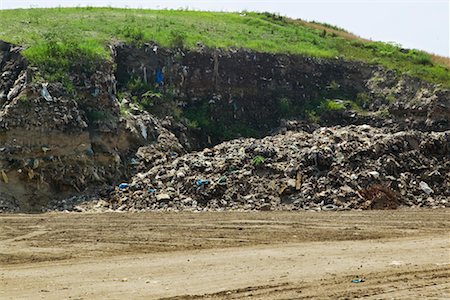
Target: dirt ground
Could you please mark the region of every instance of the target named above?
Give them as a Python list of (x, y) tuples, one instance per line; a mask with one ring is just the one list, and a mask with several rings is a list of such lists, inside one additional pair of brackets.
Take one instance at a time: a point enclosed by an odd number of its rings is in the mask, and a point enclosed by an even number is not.
[[(343, 212), (168, 213), (54, 213), (35, 215), (0, 215), (0, 299), (223, 299), (274, 299), (335, 298), (351, 299), (362, 297), (366, 299), (450, 299), (450, 209), (434, 210), (359, 211)], [(353, 283), (358, 278), (364, 282)]]

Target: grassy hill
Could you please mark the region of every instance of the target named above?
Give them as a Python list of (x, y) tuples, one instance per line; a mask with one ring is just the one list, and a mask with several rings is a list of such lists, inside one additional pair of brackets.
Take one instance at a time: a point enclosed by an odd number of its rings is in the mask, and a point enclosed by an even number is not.
[(88, 65), (109, 58), (108, 43), (118, 40), (136, 44), (153, 41), (163, 46), (194, 48), (200, 43), (209, 47), (230, 48), (246, 48), (261, 52), (299, 54), (327, 58), (341, 57), (350, 60), (356, 60), (374, 64), (380, 64), (388, 68), (450, 87), (450, 59), (431, 55), (422, 51), (402, 49), (396, 45), (365, 40), (351, 34), (341, 29), (326, 24), (312, 23), (291, 19), (268, 13), (218, 13), (170, 10), (148, 10), (97, 8), (80, 8), (29, 9), (0, 11), (0, 39), (28, 47), (24, 53), (30, 62), (42, 68), (50, 79), (59, 79), (77, 61), (87, 61)]

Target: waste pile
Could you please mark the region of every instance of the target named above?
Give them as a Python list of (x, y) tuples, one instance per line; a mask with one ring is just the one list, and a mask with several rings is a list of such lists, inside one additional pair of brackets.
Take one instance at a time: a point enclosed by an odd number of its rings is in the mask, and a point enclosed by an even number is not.
[(98, 202), (97, 206), (118, 210), (189, 210), (193, 211), (216, 210), (337, 210), (360, 209), (391, 209), (403, 206), (414, 207), (450, 207), (450, 131), (434, 132), (404, 131), (392, 133), (385, 129), (375, 128), (367, 125), (342, 127), (321, 127), (309, 133), (305, 131), (289, 131), (260, 139), (249, 138), (233, 140), (199, 152), (185, 154), (163, 164), (156, 164), (145, 172), (139, 172), (132, 179), (117, 186), (110, 197)]

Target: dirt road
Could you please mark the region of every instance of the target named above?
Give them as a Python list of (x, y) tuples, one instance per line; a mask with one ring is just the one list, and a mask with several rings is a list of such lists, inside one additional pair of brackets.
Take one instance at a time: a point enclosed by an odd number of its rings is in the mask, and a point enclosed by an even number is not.
[[(259, 299), (346, 298), (364, 297), (368, 299), (393, 298), (417, 299), (421, 298), (450, 299), (450, 210), (409, 210), (403, 211), (335, 212), (322, 213), (300, 212), (244, 213), (133, 213), (81, 214), (0, 215), (0, 299), (156, 299), (160, 298), (193, 299), (199, 298), (232, 299), (252, 298)], [(352, 279), (364, 279), (364, 283), (352, 283)]]

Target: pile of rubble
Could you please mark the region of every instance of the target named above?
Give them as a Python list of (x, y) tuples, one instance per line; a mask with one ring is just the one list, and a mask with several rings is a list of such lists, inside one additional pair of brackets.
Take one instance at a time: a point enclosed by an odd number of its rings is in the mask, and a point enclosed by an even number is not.
[(303, 131), (288, 131), (261, 139), (240, 139), (220, 144), (210, 149), (175, 157), (164, 164), (156, 164), (146, 172), (137, 173), (130, 182), (119, 184), (106, 201), (102, 200), (96, 205), (117, 210), (274, 210), (282, 209), (327, 210), (362, 209), (387, 209), (401, 206), (418, 207), (450, 207), (450, 131), (431, 133), (415, 131), (406, 131), (393, 133), (366, 125), (352, 126), (319, 128), (310, 133)]

